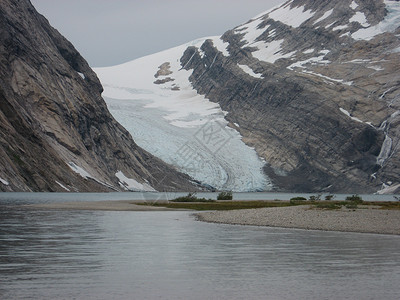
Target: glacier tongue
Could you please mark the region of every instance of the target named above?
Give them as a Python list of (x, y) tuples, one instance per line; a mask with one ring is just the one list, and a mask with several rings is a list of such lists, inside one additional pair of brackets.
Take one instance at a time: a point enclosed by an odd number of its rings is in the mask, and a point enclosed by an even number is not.
[[(239, 192), (265, 190), (270, 190), (272, 186), (269, 180), (264, 174), (262, 170), (264, 163), (257, 155), (255, 150), (244, 144), (239, 133), (230, 127), (224, 117), (224, 113), (218, 104), (211, 102), (196, 92), (192, 87), (189, 81), (190, 72), (183, 69), (180, 64), (180, 58), (187, 47), (192, 46), (200, 47), (205, 38), (168, 50), (113, 67), (95, 69), (104, 87), (103, 95), (112, 114), (132, 135), (137, 144), (156, 156), (199, 181), (218, 189), (231, 190)], [(210, 37), (216, 47), (220, 45), (219, 37)]]

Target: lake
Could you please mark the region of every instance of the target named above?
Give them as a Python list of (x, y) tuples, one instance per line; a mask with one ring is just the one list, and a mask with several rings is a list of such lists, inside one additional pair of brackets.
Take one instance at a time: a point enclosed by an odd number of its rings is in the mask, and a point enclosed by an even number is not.
[[(398, 284), (400, 280), (400, 236), (329, 232), (212, 224), (196, 221), (191, 212), (180, 211), (164, 212), (125, 212), (46, 210), (29, 210), (19, 206), (8, 206), (10, 198), (2, 194), (0, 217), (0, 299), (7, 299), (398, 299)], [(25, 195), (19, 203), (51, 201), (35, 194)], [(53, 194), (54, 201), (61, 201), (64, 195)], [(74, 195), (80, 197), (90, 199), (89, 195)]]

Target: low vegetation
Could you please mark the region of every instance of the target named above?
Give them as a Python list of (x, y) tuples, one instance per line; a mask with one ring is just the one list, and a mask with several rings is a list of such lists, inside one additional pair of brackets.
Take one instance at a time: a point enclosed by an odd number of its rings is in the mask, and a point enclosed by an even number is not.
[(203, 198), (198, 198), (196, 195), (196, 193), (188, 193), (188, 195), (171, 200), (171, 202), (207, 202), (215, 202), (215, 200)]
[[(198, 198), (195, 193), (189, 193), (188, 195), (174, 199), (168, 202), (158, 202), (152, 203), (153, 206), (164, 207), (175, 209), (186, 209), (202, 211), (207, 210), (226, 210), (249, 209), (260, 208), (283, 207), (302, 205), (310, 205), (319, 209), (340, 209), (344, 207), (351, 209), (356, 209), (361, 204), (366, 207), (369, 206), (376, 206), (382, 209), (400, 210), (400, 201), (384, 202), (365, 202), (359, 195), (354, 195), (347, 197), (345, 201), (319, 200), (315, 200), (321, 198), (320, 196), (312, 197), (309, 199), (302, 197), (295, 197), (288, 201), (282, 201), (278, 200), (270, 201), (221, 201), (202, 198)], [(134, 203), (141, 205), (149, 205), (145, 203)], [(333, 194), (332, 196), (328, 199), (334, 199)]]
[(233, 195), (231, 191), (222, 191), (224, 192), (220, 192), (217, 197), (217, 200), (231, 200), (233, 199)]

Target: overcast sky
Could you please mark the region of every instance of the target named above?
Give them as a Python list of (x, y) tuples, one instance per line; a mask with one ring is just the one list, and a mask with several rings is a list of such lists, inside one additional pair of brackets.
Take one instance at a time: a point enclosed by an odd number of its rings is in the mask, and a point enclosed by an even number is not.
[(221, 35), (226, 31), (249, 20), (253, 17), (284, 1), (282, 0), (142, 0), (30, 0), (36, 9), (48, 19), (52, 25), (74, 44), (77, 49), (86, 59), (92, 67), (97, 67), (115, 65), (170, 48), (199, 38), (208, 36)]

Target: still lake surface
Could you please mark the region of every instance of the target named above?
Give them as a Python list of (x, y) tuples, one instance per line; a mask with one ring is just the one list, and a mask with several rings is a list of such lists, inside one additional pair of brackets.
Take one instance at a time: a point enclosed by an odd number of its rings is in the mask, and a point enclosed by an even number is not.
[[(56, 210), (30, 210), (14, 204), (66, 201), (64, 194), (52, 194), (52, 199), (39, 194), (22, 194), (17, 202), (14, 198), (16, 194), (0, 194), (0, 299), (399, 299), (400, 265), (400, 236), (296, 230), (260, 227), (211, 224), (196, 221), (191, 212), (180, 211), (164, 212), (123, 212)], [(74, 194), (75, 200), (102, 200), (92, 194)], [(130, 194), (119, 196), (117, 200)]]

